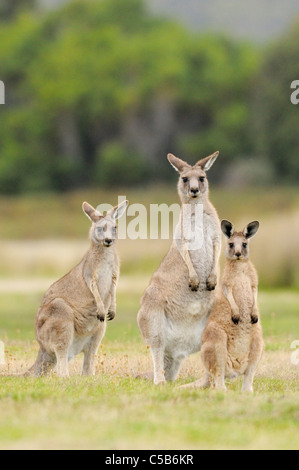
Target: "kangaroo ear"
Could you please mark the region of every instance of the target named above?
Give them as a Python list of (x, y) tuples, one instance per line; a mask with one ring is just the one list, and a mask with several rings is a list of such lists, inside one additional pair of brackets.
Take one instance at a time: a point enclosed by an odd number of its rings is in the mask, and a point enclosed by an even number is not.
[(258, 221), (253, 221), (255, 222), (250, 223), (244, 230), (243, 232), (244, 236), (248, 239), (252, 238), (257, 232), (259, 229), (260, 224), (259, 223)]
[(124, 201), (113, 209), (112, 212), (112, 217), (116, 220), (117, 220), (123, 216), (129, 204), (129, 201), (127, 200), (125, 201)]
[(97, 222), (102, 218), (102, 214), (98, 211), (92, 206), (89, 203), (85, 202), (82, 204), (82, 208), (87, 217), (93, 222)]
[(234, 232), (234, 227), (231, 222), (227, 221), (228, 220), (223, 220), (221, 223), (221, 229), (224, 234), (227, 238), (231, 238)]
[(184, 169), (189, 168), (190, 168), (190, 165), (184, 161), (178, 158), (171, 154), (168, 154), (167, 159), (168, 157), (168, 160), (175, 170), (179, 172), (180, 174)]
[(200, 167), (205, 171), (209, 171), (217, 159), (219, 155), (219, 151), (218, 151), (213, 154), (201, 160), (199, 160), (195, 166), (199, 166)]

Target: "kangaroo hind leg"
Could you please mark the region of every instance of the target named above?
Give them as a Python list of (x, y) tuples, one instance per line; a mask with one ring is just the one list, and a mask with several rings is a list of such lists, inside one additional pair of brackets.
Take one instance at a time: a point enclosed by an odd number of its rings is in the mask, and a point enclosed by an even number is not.
[(164, 357), (164, 361), (165, 379), (168, 381), (175, 381), (177, 378), (183, 359), (184, 358), (176, 358), (176, 359), (166, 356)]
[(74, 335), (74, 313), (71, 307), (62, 299), (57, 298), (44, 307), (40, 314), (36, 324), (37, 330), (37, 338), (43, 349), (47, 351), (56, 358), (57, 365), (56, 370), (58, 376), (64, 377), (69, 375), (68, 368), (68, 363), (69, 349), (73, 341)]

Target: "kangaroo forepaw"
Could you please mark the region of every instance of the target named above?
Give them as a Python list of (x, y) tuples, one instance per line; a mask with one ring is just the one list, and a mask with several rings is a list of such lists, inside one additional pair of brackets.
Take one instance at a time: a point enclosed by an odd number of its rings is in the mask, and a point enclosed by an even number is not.
[(115, 318), (116, 314), (114, 311), (109, 311), (107, 315), (108, 322), (109, 321), (111, 321)]
[(199, 290), (199, 284), (200, 286), (199, 279), (196, 277), (192, 278), (190, 278), (189, 281), (189, 287), (191, 290), (191, 291), (195, 292)]
[(240, 317), (235, 315), (233, 315), (232, 318), (233, 323), (236, 325), (238, 325), (240, 322)]
[(216, 275), (212, 275), (208, 278), (206, 286), (208, 291), (214, 291), (216, 289), (217, 283), (217, 277)]
[(252, 315), (251, 318), (251, 323), (254, 324), (258, 323), (259, 319), (257, 315)]
[(210, 291), (214, 291), (216, 288), (216, 284), (214, 283), (210, 283), (212, 282), (207, 281), (207, 290)]
[(103, 314), (97, 314), (97, 318), (100, 322), (104, 322), (105, 320), (105, 315)]

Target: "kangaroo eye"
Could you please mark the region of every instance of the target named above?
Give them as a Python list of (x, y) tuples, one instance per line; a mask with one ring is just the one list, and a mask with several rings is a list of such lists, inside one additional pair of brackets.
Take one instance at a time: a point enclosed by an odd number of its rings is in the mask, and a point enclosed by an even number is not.
[(229, 247), (232, 248), (234, 248), (234, 243), (229, 243)]
[(188, 182), (188, 178), (187, 177), (183, 177), (182, 179), (184, 183), (187, 183)]
[(247, 248), (248, 244), (247, 243), (243, 243), (243, 248)]
[(205, 181), (205, 177), (200, 177), (199, 179), (201, 180), (199, 181), (203, 183)]
[(104, 230), (103, 229), (102, 227), (97, 227), (97, 232), (100, 233)]

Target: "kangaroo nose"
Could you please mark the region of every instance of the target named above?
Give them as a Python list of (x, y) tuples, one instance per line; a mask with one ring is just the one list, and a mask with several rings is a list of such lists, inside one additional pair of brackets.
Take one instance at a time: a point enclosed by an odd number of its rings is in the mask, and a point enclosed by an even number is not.
[(238, 252), (234, 255), (238, 258), (242, 257), (241, 256), (241, 253), (239, 252)]
[(105, 239), (105, 244), (106, 246), (110, 246), (112, 244), (112, 240), (110, 239)]
[(191, 188), (191, 192), (193, 195), (197, 195), (199, 191), (198, 188)]

